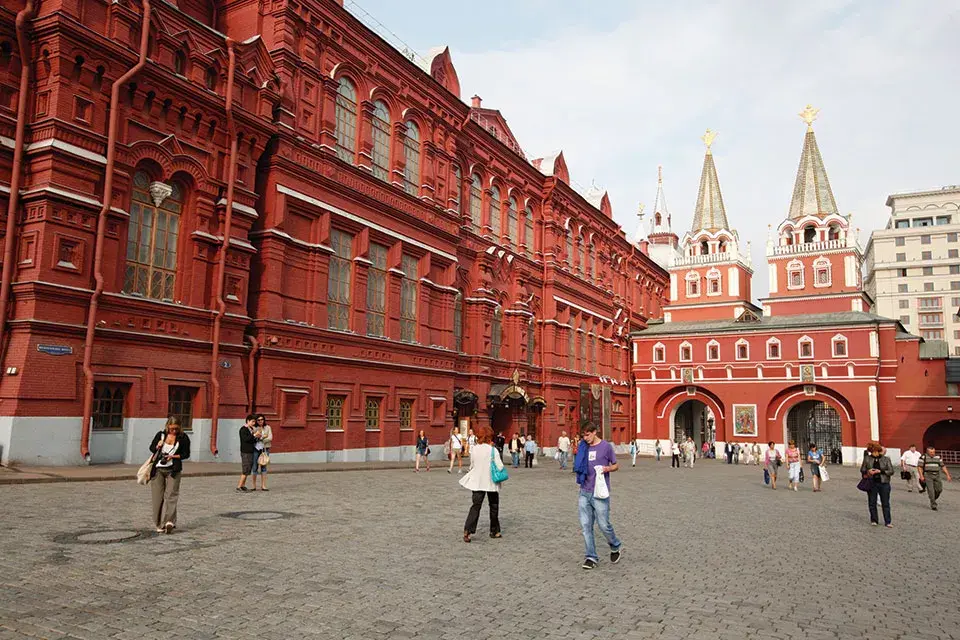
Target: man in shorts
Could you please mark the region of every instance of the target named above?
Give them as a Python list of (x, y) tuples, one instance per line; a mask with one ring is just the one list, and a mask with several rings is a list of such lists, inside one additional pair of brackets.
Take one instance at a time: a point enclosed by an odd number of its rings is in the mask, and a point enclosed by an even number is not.
[(594, 495), (597, 478), (598, 466), (608, 487), (610, 487), (609, 473), (619, 470), (613, 446), (599, 437), (596, 425), (588, 424), (584, 429), (583, 438), (577, 453), (574, 467), (580, 487), (579, 498), (579, 518), (585, 543), (585, 558), (581, 567), (587, 570), (595, 568), (599, 561), (594, 542), (594, 522), (606, 538), (610, 548), (610, 560), (612, 564), (619, 563), (622, 552), (622, 543), (617, 537), (609, 520), (610, 504), (610, 497), (600, 498)]
[(256, 438), (253, 433), (256, 423), (256, 418), (252, 413), (245, 418), (245, 424), (239, 429), (241, 460), (241, 474), (236, 491), (241, 492), (247, 492), (246, 481), (248, 476), (252, 472), (254, 461), (254, 457), (257, 453), (256, 448)]

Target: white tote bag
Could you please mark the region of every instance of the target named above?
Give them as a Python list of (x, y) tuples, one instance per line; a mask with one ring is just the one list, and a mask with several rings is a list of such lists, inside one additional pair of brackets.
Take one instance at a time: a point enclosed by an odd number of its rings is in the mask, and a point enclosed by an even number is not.
[(828, 481), (829, 479), (829, 474), (826, 469), (822, 464), (820, 467), (820, 476), (822, 481)]
[(603, 499), (609, 498), (610, 494), (603, 472), (603, 467), (597, 464), (594, 468), (596, 473), (596, 477), (593, 496), (596, 498)]

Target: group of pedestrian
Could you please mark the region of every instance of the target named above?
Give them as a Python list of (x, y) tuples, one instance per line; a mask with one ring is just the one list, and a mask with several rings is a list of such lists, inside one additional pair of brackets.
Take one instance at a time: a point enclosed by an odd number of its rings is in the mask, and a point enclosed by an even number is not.
[(757, 443), (750, 444), (746, 443), (728, 442), (724, 444), (724, 454), (727, 464), (748, 464), (760, 465), (763, 457), (761, 446)]
[(933, 446), (927, 447), (924, 454), (919, 453), (915, 444), (911, 444), (908, 450), (903, 453), (900, 460), (901, 476), (907, 483), (908, 492), (913, 492), (915, 488), (920, 493), (926, 493), (932, 510), (938, 510), (938, 501), (943, 489), (941, 474), (945, 476), (949, 482), (953, 480), (947, 468)]
[(519, 468), (521, 456), (523, 457), (525, 468), (533, 468), (535, 457), (538, 450), (538, 446), (533, 436), (529, 435), (524, 436), (516, 433), (514, 433), (507, 446), (508, 450), (511, 455), (513, 468)]
[[(810, 443), (805, 458), (794, 440), (789, 440), (786, 452), (786, 459), (789, 488), (798, 492), (800, 483), (803, 482), (803, 475), (802, 462), (808, 463), (812, 480), (814, 492), (820, 492), (822, 488), (822, 480), (829, 477), (824, 468), (825, 462), (823, 455), (815, 443)], [(764, 471), (764, 480), (775, 491), (780, 468), (784, 462), (784, 457), (775, 447), (775, 442), (769, 441), (767, 450), (762, 455)], [(761, 456), (758, 452), (755, 456), (759, 460)], [(759, 449), (759, 444), (755, 447)]]
[(257, 479), (260, 478), (260, 491), (270, 491), (267, 487), (267, 473), (269, 462), (269, 455), (272, 442), (272, 429), (263, 414), (249, 414), (246, 418), (244, 424), (239, 430), (241, 461), (241, 472), (236, 491), (245, 492), (249, 491), (246, 485), (247, 477), (252, 475), (253, 481), (253, 491), (257, 491)]

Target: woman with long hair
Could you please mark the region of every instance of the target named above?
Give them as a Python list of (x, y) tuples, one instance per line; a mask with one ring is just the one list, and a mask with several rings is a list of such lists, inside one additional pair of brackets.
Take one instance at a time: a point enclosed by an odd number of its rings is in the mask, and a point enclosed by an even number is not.
[(811, 443), (807, 455), (807, 461), (810, 465), (811, 475), (814, 492), (820, 492), (822, 479), (821, 472), (821, 466), (824, 462), (823, 454), (815, 443)]
[(260, 457), (265, 454), (269, 460), (269, 454), (272, 443), (272, 429), (267, 422), (264, 414), (257, 414), (254, 435), (257, 439), (256, 448), (252, 471), (253, 485), (253, 490), (257, 491), (257, 477), (260, 477), (261, 491), (269, 491), (266, 485), (268, 465), (260, 465)]
[(453, 428), (450, 433), (448, 441), (444, 449), (448, 452), (449, 462), (448, 473), (452, 473), (455, 460), (458, 464), (458, 473), (463, 474), (462, 462), (464, 451), (463, 443), (461, 437), (456, 428)]
[(491, 462), (499, 469), (503, 469), (503, 463), (498, 451), (492, 445), (493, 432), (490, 427), (479, 427), (476, 436), (477, 442), (471, 450), (469, 471), (460, 481), (460, 485), (472, 492), (472, 503), (464, 526), (463, 537), (464, 542), (469, 543), (472, 535), (476, 533), (477, 526), (483, 501), (486, 496), (490, 513), (490, 538), (501, 538), (499, 518), (499, 485), (492, 480)]
[(430, 471), (429, 454), (429, 443), (424, 431), (420, 430), (419, 435), (416, 441), (416, 453), (415, 472), (419, 472), (421, 460), (425, 461), (426, 467), (426, 471)]
[(786, 455), (788, 466), (788, 475), (789, 485), (794, 491), (798, 491), (798, 487), (800, 483), (801, 463), (801, 454), (799, 449), (796, 445), (795, 441), (790, 440), (786, 451)]
[(153, 460), (150, 477), (153, 521), (158, 533), (164, 532), (170, 535), (177, 524), (177, 509), (182, 471), (182, 461), (190, 457), (190, 439), (183, 431), (179, 418), (172, 416), (167, 419), (164, 429), (155, 435), (149, 448)]

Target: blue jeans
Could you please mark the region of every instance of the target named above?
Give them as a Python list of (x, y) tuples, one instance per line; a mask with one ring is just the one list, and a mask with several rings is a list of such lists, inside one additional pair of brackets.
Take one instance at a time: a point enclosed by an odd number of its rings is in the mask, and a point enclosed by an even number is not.
[(518, 468), (519, 466), (519, 452), (513, 451), (515, 452), (511, 452), (512, 462), (513, 467)]
[(567, 468), (567, 464), (568, 452), (560, 451), (559, 453), (559, 457), (560, 469), (563, 470)]
[(264, 452), (269, 453), (269, 449), (259, 449), (255, 450), (252, 471), (252, 475), (267, 474), (267, 467), (259, 465), (259, 455)]
[(605, 536), (612, 552), (618, 550), (622, 543), (617, 537), (612, 526), (609, 521), (610, 499), (603, 499), (595, 498), (592, 494), (581, 491), (579, 495), (579, 517), (585, 544), (585, 557), (598, 561), (594, 537), (594, 522)]
[(875, 482), (868, 492), (868, 508), (871, 522), (879, 522), (877, 508), (877, 499), (879, 495), (881, 501), (884, 524), (891, 524), (891, 518), (890, 500), (891, 490), (891, 485), (888, 483), (879, 483)]

